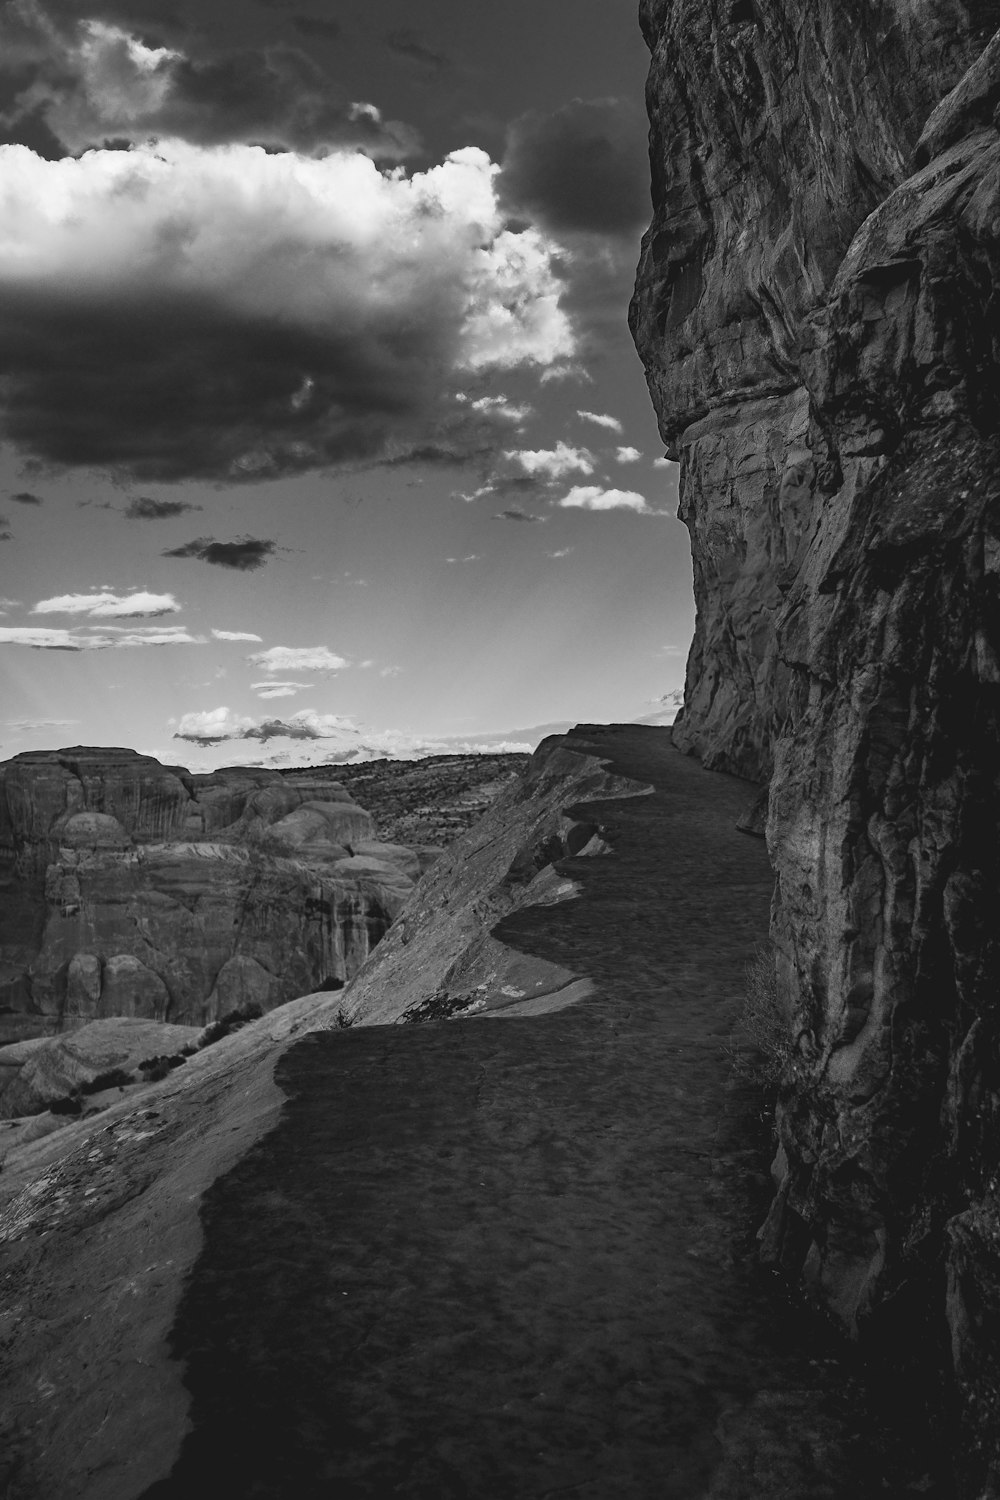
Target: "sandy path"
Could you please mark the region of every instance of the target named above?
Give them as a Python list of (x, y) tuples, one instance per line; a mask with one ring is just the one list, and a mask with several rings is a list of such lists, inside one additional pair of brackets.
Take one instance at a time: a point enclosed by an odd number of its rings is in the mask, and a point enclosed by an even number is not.
[(173, 1351), (186, 1362), (193, 1426), (171, 1475), (145, 1492), (150, 1500), (179, 1500), (200, 1494), (292, 1500), (401, 1496), (411, 1500), (498, 1500), (573, 1495), (589, 1500), (807, 1500), (864, 1495), (826, 1366), (810, 1363), (773, 1332), (766, 1296), (749, 1265), (746, 1234), (762, 1190), (759, 1152), (721, 1047), (738, 1007), (746, 958), (766, 933), (771, 878), (762, 844), (734, 832), (748, 786), (705, 771), (671, 750), (662, 730), (595, 730), (592, 745), (624, 774), (654, 785), (653, 795), (595, 805), (616, 852), (608, 858), (564, 862), (584, 891), (576, 902), (518, 912), (498, 929), (508, 943), (593, 977), (596, 992), (575, 1007), (539, 1017), (318, 1033), (290, 1047), (275, 1075), (288, 1096), (277, 1126), (207, 1193), (202, 1212), (205, 1239), (173, 1331)]

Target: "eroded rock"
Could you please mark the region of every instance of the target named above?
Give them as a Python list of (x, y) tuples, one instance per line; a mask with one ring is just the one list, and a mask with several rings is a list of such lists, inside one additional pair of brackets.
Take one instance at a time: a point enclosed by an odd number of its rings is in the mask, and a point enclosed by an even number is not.
[(1000, 485), (997, 462), (1000, 101), (1000, 4), (934, 0), (874, 6), (645, 0), (641, 16), (649, 45), (654, 219), (643, 248), (632, 321), (666, 444), (681, 463), (681, 513), (691, 531), (698, 615), (678, 743), (712, 765), (771, 781), (768, 839), (778, 881), (774, 918), (779, 983), (798, 1057), (781, 1105), (782, 1183), (764, 1238), (769, 1254), (804, 1276), (850, 1330), (879, 1319), (920, 1325), (928, 1348), (958, 1347), (979, 1485), (999, 1450), (976, 1347), (993, 1325), (968, 1314), (971, 1264), (987, 1288), (998, 1273), (986, 1247), (1000, 1161), (1000, 947), (997, 942), (1000, 700)]

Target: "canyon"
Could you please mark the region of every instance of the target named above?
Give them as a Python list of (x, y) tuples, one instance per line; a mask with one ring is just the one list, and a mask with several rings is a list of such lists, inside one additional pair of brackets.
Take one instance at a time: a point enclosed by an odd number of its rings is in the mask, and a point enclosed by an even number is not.
[(372, 818), (337, 780), (320, 772), (279, 772), (238, 768), (197, 776), (129, 750), (79, 747), (57, 751), (24, 753), (0, 766), (0, 1042), (20, 1042), (73, 1029), (93, 1020), (119, 1016), (200, 1028), (233, 1010), (250, 1006), (266, 1011), (298, 995), (344, 987), (388, 928), (437, 850), (378, 840)]
[(654, 215), (642, 251), (630, 320), (667, 450), (681, 464), (681, 512), (692, 537), (697, 619), (677, 744), (707, 765), (769, 783), (768, 846), (777, 884), (771, 922), (778, 990), (790, 1047), (778, 1109), (777, 1194), (762, 1237), (765, 1256), (805, 1283), (845, 1330), (879, 1346), (908, 1340), (949, 1376), (962, 1415), (962, 1493), (993, 1493), (1000, 1480), (1000, 1065), (997, 746), (1000, 735), (1000, 515), (997, 455), (1000, 241), (1000, 5), (933, 0), (803, 5), (787, 0), (642, 0), (641, 21), (652, 58), (648, 94)]

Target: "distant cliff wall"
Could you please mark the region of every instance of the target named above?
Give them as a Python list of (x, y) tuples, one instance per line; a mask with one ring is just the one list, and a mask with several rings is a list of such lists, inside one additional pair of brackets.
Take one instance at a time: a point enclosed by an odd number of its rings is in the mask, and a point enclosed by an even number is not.
[(310, 991), (345, 983), (358, 970), (404, 904), (423, 863), (409, 848), (374, 841), (371, 818), (338, 783), (307, 771), (285, 773), (237, 768), (199, 776), (127, 750), (77, 747), (59, 751), (26, 753), (0, 765), (0, 1043), (68, 1030), (97, 1017), (126, 1016), (200, 1026), (239, 1006), (258, 1005), (264, 1010)]
[(1000, 422), (1000, 4), (995, 0), (642, 0), (641, 21), (652, 56), (648, 93), (654, 216), (644, 240), (631, 321), (666, 445), (681, 462), (681, 513), (691, 532), (698, 616), (677, 742), (710, 765), (771, 781), (768, 841), (777, 879), (774, 919), (779, 985), (797, 1052), (779, 1111), (781, 1184), (765, 1237), (768, 1253), (803, 1274), (846, 1325), (917, 1323), (950, 1354), (968, 1403), (970, 1475), (987, 1471), (1000, 1409), (1000, 1002)]

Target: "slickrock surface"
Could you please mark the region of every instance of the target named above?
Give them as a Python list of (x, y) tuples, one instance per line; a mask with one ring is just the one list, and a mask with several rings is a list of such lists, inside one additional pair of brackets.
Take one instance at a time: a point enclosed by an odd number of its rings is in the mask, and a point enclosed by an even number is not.
[(411, 846), (444, 847), (475, 824), (504, 789), (527, 767), (529, 755), (513, 753), (433, 756), (413, 761), (379, 760), (357, 764), (314, 769), (314, 776), (329, 775), (337, 780), (370, 812), (379, 839)]
[[(576, 731), (563, 745), (577, 762), (607, 761), (620, 795), (567, 810), (573, 821), (600, 825), (610, 853), (558, 859), (558, 871), (579, 886), (577, 899), (518, 909), (502, 921), (496, 936), (529, 958), (589, 976), (593, 990), (576, 1004), (544, 1015), (321, 1030), (285, 1047), (296, 1029), (331, 1025), (331, 1007), (351, 994), (296, 1000), (206, 1052), (134, 1103), (33, 1147), (0, 1177), (6, 1326), (3, 1447), (9, 1500), (159, 1500), (213, 1493), (233, 1498), (507, 1500), (575, 1493), (587, 1500), (851, 1500), (929, 1490), (928, 1479), (868, 1453), (855, 1416), (871, 1406), (814, 1341), (801, 1353), (798, 1320), (778, 1322), (748, 1247), (762, 1186), (753, 1101), (732, 1086), (724, 1045), (741, 999), (744, 963), (765, 930), (772, 880), (762, 844), (733, 829), (753, 788), (705, 771), (671, 749), (667, 730), (627, 728)], [(625, 780), (650, 790), (623, 798)]]
[(28, 752), (0, 765), (0, 1043), (71, 1029), (91, 1019), (118, 1015), (199, 1027), (241, 1005), (273, 1006), (326, 985), (341, 985), (357, 971), (402, 906), (425, 862), (408, 849), (376, 841), (371, 818), (335, 780), (305, 771), (280, 774), (236, 768), (198, 776), (128, 750), (80, 747), (54, 752)]
[(691, 530), (698, 620), (677, 742), (709, 764), (771, 781), (769, 847), (778, 880), (773, 932), (795, 1058), (782, 1106), (783, 1179), (766, 1241), (770, 1254), (803, 1274), (844, 1324), (890, 1340), (909, 1328), (942, 1366), (952, 1364), (970, 1414), (962, 1445), (965, 1493), (1000, 1490), (1000, 946), (997, 941), (1000, 700), (1000, 466), (998, 462), (1000, 195), (1000, 4), (995, 0), (889, 0), (880, 4), (787, 0), (642, 0), (642, 25), (653, 56), (649, 84), (654, 220), (644, 242), (632, 319), (664, 438), (682, 465), (681, 513)]

